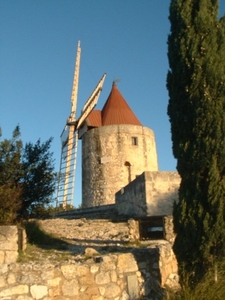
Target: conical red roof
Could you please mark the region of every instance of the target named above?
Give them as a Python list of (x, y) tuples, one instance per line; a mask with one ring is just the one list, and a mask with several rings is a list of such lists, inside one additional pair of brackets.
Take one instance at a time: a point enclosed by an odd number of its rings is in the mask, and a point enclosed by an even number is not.
[(125, 100), (122, 95), (119, 91), (115, 83), (113, 83), (111, 92), (102, 110), (102, 125), (108, 125), (123, 124), (138, 125), (142, 125)]
[(102, 111), (93, 110), (86, 119), (86, 124), (87, 122), (88, 127), (98, 127), (106, 125), (118, 125), (122, 124), (135, 125), (143, 126), (142, 125), (119, 91), (115, 83), (113, 83), (111, 91), (107, 100), (102, 110)]

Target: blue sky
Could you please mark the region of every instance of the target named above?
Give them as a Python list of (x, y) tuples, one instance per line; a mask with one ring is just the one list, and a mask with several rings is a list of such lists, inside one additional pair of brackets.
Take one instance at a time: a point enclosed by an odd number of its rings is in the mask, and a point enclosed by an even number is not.
[[(120, 91), (144, 126), (154, 129), (157, 147), (159, 170), (176, 171), (176, 162), (172, 154), (172, 147), (169, 121), (167, 115), (168, 93), (166, 87), (166, 77), (168, 69), (167, 50), (167, 38), (170, 28), (168, 17), (170, 0), (66, 0), (0, 0), (0, 108), (0, 123), (3, 133), (3, 138), (10, 138), (12, 132), (16, 125), (20, 125), (23, 141), (35, 143), (39, 138), (44, 142), (50, 137), (54, 137), (51, 149), (54, 155), (56, 172), (59, 170), (60, 153), (61, 149), (60, 135), (70, 112), (71, 105), (70, 101), (77, 44), (79, 39), (82, 47), (77, 109), (77, 117), (87, 99), (105, 71), (107, 75), (96, 109), (102, 108), (110, 92), (113, 80), (120, 79), (117, 85)], [(76, 178), (75, 197), (74, 205), (78, 206), (81, 202), (81, 161), (79, 144)], [(224, 15), (225, 9), (225, 0), (220, 0), (220, 10)]]

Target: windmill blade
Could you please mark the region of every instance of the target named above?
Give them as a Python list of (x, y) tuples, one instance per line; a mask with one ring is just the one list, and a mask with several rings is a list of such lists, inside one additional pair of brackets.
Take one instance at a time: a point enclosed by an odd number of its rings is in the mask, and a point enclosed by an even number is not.
[(102, 88), (106, 75), (106, 73), (105, 72), (94, 90), (91, 95), (86, 102), (83, 109), (82, 110), (81, 116), (78, 118), (76, 126), (76, 130), (78, 130), (84, 121), (90, 113), (94, 108), (96, 106), (101, 90), (102, 92)]
[(60, 203), (65, 210), (68, 205), (72, 206), (73, 201), (74, 189), (75, 176), (76, 168), (77, 144), (77, 134), (75, 133), (76, 113), (77, 102), (78, 88), (79, 75), (80, 65), (80, 56), (81, 54), (80, 41), (78, 41), (77, 53), (76, 58), (72, 91), (71, 98), (71, 110), (70, 115), (60, 137), (61, 137), (62, 146), (61, 151), (60, 169), (58, 182), (57, 199), (57, 207)]
[(73, 84), (71, 98), (71, 104), (72, 102), (70, 117), (69, 116), (69, 121), (71, 122), (75, 121), (76, 117), (77, 100), (78, 92), (79, 73), (80, 67), (80, 60), (81, 52), (80, 41), (78, 41), (78, 45), (77, 50), (76, 60), (74, 74)]

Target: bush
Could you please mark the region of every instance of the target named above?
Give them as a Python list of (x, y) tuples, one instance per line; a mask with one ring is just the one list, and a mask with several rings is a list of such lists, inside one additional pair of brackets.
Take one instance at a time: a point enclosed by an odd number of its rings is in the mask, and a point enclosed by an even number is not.
[(178, 293), (169, 293), (167, 300), (221, 300), (225, 299), (225, 256), (222, 260), (217, 263), (208, 271), (200, 282), (193, 288), (190, 278), (193, 276), (186, 276), (186, 280), (183, 284), (181, 291)]

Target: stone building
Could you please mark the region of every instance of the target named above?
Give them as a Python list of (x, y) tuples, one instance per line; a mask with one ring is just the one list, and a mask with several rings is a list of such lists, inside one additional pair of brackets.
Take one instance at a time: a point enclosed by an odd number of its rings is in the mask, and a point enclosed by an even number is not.
[(133, 180), (145, 170), (154, 171), (158, 170), (157, 158), (154, 132), (150, 129), (142, 125), (133, 112), (119, 91), (115, 83), (113, 83), (111, 92), (102, 110), (93, 110), (86, 120), (82, 131), (85, 127), (85, 134), (82, 135), (82, 207), (89, 207), (115, 203), (115, 193)]
[[(180, 179), (176, 172), (165, 172), (161, 173), (158, 169), (157, 154), (154, 133), (151, 129), (142, 125), (118, 89), (114, 82), (111, 91), (102, 110), (93, 110), (86, 119), (79, 131), (79, 136), (82, 140), (82, 208), (101, 206), (116, 203), (120, 210), (130, 213), (139, 207), (139, 215), (151, 215), (151, 207), (157, 207), (156, 202), (167, 203), (167, 209), (152, 210), (154, 215), (171, 214), (172, 210), (172, 203), (177, 197), (177, 190), (179, 185)], [(146, 179), (152, 177), (151, 184), (145, 185)], [(140, 200), (140, 195), (145, 197)], [(142, 188), (140, 184), (140, 179), (142, 182)], [(142, 174), (147, 171), (147, 175)]]

